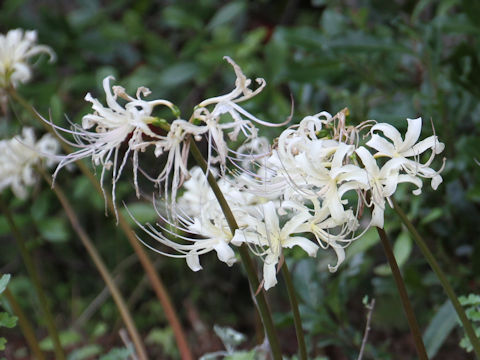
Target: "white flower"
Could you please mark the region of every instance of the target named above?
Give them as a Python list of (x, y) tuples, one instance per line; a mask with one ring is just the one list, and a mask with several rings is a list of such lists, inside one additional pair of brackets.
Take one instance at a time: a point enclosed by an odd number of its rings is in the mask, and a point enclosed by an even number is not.
[[(289, 119), (285, 122), (276, 124), (264, 121), (259, 119), (241, 107), (238, 103), (248, 100), (260, 93), (266, 85), (265, 79), (261, 78), (254, 79), (260, 87), (254, 90), (250, 89), (252, 80), (246, 77), (239, 66), (230, 58), (230, 57), (226, 56), (223, 58), (231, 64), (236, 74), (235, 89), (229, 93), (221, 96), (206, 99), (196, 106), (192, 119), (199, 120), (205, 124), (205, 132), (208, 132), (208, 140), (209, 146), (207, 163), (210, 164), (220, 162), (222, 173), (225, 167), (229, 149), (224, 138), (224, 131), (231, 130), (228, 134), (230, 140), (236, 141), (241, 131), (246, 139), (251, 140), (257, 138), (258, 130), (253, 123), (274, 127), (282, 126), (288, 123)], [(222, 114), (229, 114), (233, 121), (220, 123), (220, 119)], [(212, 156), (212, 149), (215, 149), (218, 157)], [(207, 107), (214, 104), (214, 108), (210, 111)]]
[[(138, 197), (139, 191), (137, 179), (138, 161), (138, 152), (143, 150), (152, 143), (143, 139), (144, 135), (154, 138), (161, 138), (148, 127), (156, 119), (151, 115), (155, 106), (164, 105), (173, 110), (174, 106), (170, 101), (162, 100), (145, 101), (140, 97), (149, 95), (150, 91), (144, 87), (137, 88), (136, 99), (125, 93), (125, 89), (119, 86), (113, 86), (113, 95), (110, 86), (110, 81), (114, 77), (108, 76), (103, 81), (103, 87), (106, 94), (107, 107), (105, 107), (88, 93), (84, 99), (92, 103), (93, 114), (84, 115), (81, 126), (73, 124), (71, 131), (51, 124), (57, 129), (73, 135), (77, 143), (68, 143), (80, 149), (64, 157), (60, 162), (54, 174), (54, 179), (61, 168), (68, 164), (84, 158), (91, 157), (93, 164), (102, 166), (101, 178), (102, 190), (105, 171), (112, 169), (112, 195), (115, 204), (115, 189), (116, 183), (120, 177), (129, 155), (133, 152), (133, 167), (134, 183)], [(119, 153), (121, 145), (128, 140), (128, 147), (122, 158)], [(122, 107), (117, 101), (119, 96), (128, 102)]]
[[(443, 180), (439, 174), (443, 169), (443, 167), (438, 171), (433, 170), (430, 166), (435, 156), (443, 151), (445, 147), (443, 143), (439, 142), (437, 136), (433, 135), (417, 143), (421, 132), (422, 122), (421, 118), (415, 119), (407, 119), (408, 126), (404, 141), (398, 130), (390, 124), (382, 123), (376, 124), (371, 128), (372, 138), (367, 143), (368, 146), (376, 150), (375, 158), (381, 157), (400, 158), (405, 160), (402, 163), (402, 169), (406, 172), (408, 176), (416, 177), (431, 178), (431, 185), (434, 191)], [(426, 150), (431, 150), (432, 152), (429, 158), (425, 163), (421, 163), (419, 158)], [(374, 132), (379, 130), (386, 137), (392, 141), (390, 142)], [(419, 194), (422, 190), (416, 189), (413, 194)]]
[(55, 157), (59, 150), (59, 143), (49, 134), (44, 135), (40, 140), (36, 141), (33, 128), (23, 128), (22, 135), (8, 140), (4, 140), (0, 141), (0, 191), (7, 187), (11, 187), (14, 194), (18, 197), (24, 199), (27, 195), (26, 187), (34, 184), (36, 180), (35, 171), (34, 167), (41, 164), (40, 163), (45, 157), (47, 166), (53, 165)]
[(21, 29), (9, 30), (6, 35), (0, 34), (0, 88), (5, 88), (10, 84), (15, 87), (20, 83), (24, 83), (31, 79), (32, 73), (28, 62), (29, 58), (42, 53), (48, 54), (51, 62), (55, 59), (55, 55), (52, 49), (48, 46), (36, 44), (37, 39), (37, 35), (36, 31), (25, 31)]
[(398, 183), (407, 181), (416, 184), (419, 191), (422, 186), (421, 180), (417, 178), (400, 174), (399, 172), (403, 163), (405, 163), (405, 159), (401, 157), (396, 157), (391, 159), (384, 164), (380, 170), (375, 159), (366, 148), (361, 147), (355, 150), (364, 165), (367, 173), (371, 196), (371, 205), (373, 205), (371, 225), (383, 228), (384, 220), (385, 200), (394, 194)]
[(170, 257), (179, 258), (184, 258), (191, 270), (198, 271), (202, 269), (200, 262), (199, 256), (215, 250), (219, 260), (226, 263), (228, 266), (232, 266), (236, 261), (235, 253), (229, 245), (232, 239), (232, 235), (226, 221), (221, 217), (210, 218), (208, 213), (203, 213), (196, 217), (192, 218), (185, 214), (183, 215), (176, 214), (175, 222), (172, 222), (162, 215), (156, 210), (163, 223), (157, 223), (157, 228), (150, 224), (142, 225), (130, 214), (140, 228), (149, 235), (153, 239), (177, 252), (179, 254), (172, 254), (156, 248), (148, 244), (138, 237), (146, 246), (156, 252)]
[(236, 230), (232, 243), (236, 245), (240, 245), (244, 242), (263, 249), (257, 255), (264, 257), (263, 276), (264, 274), (264, 287), (266, 291), (277, 283), (276, 274), (277, 273), (276, 266), (283, 252), (283, 248), (291, 248), (296, 245), (300, 246), (310, 257), (315, 257), (318, 249), (318, 246), (308, 239), (301, 236), (295, 236), (300, 226), (310, 218), (309, 212), (303, 212), (295, 215), (281, 227), (276, 207), (273, 202), (269, 202), (259, 206), (258, 211), (261, 213), (256, 217), (251, 217), (247, 228), (241, 228)]

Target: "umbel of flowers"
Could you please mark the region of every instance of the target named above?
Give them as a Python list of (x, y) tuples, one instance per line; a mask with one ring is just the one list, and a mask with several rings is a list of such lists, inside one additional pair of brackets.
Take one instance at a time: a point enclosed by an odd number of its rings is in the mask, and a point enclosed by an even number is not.
[(56, 156), (60, 149), (58, 141), (51, 134), (46, 134), (37, 141), (34, 132), (33, 128), (24, 127), (21, 136), (16, 136), (10, 139), (0, 140), (0, 192), (7, 188), (11, 188), (14, 195), (22, 199), (27, 198), (27, 187), (33, 185), (37, 179), (35, 166), (42, 166), (46, 157), (45, 164), (50, 167), (54, 165)]
[(15, 87), (19, 84), (28, 82), (32, 76), (32, 71), (29, 63), (29, 59), (39, 54), (44, 53), (48, 54), (51, 62), (55, 59), (55, 54), (50, 47), (36, 44), (37, 40), (37, 32), (32, 30), (26, 31), (19, 29), (9, 31), (6, 35), (0, 34), (0, 99), (2, 102), (6, 101), (6, 97), (4, 91), (9, 86)]
[[(161, 185), (164, 207), (154, 203), (160, 220), (155, 224), (137, 224), (151, 237), (162, 244), (158, 247), (144, 241), (145, 245), (160, 253), (173, 257), (184, 258), (193, 272), (201, 269), (200, 256), (214, 250), (219, 260), (231, 266), (236, 262), (235, 247), (245, 244), (263, 261), (263, 285), (266, 290), (277, 284), (276, 275), (283, 259), (283, 249), (299, 246), (310, 256), (315, 257), (319, 249), (333, 249), (337, 257), (336, 263), (328, 266), (330, 271), (336, 271), (345, 258), (345, 248), (371, 226), (383, 227), (386, 204), (400, 183), (408, 182), (414, 185), (413, 195), (421, 194), (424, 179), (429, 179), (432, 188), (436, 189), (442, 181), (439, 170), (434, 170), (431, 165), (436, 155), (443, 151), (444, 146), (434, 135), (419, 141), (423, 119), (407, 119), (407, 132), (403, 135), (391, 125), (370, 120), (355, 126), (347, 125), (348, 110), (344, 109), (334, 116), (326, 111), (307, 117), (283, 131), (273, 144), (260, 136), (256, 124), (268, 126), (283, 126), (287, 123), (268, 123), (246, 111), (240, 104), (261, 92), (265, 85), (264, 79), (256, 79), (257, 87), (252, 89), (252, 80), (246, 77), (234, 61), (226, 57), (236, 74), (235, 87), (231, 92), (202, 101), (194, 109), (189, 120), (181, 119), (175, 104), (161, 99), (148, 101), (142, 98), (151, 94), (148, 89), (140, 87), (134, 99), (120, 86), (110, 87), (111, 76), (103, 81), (107, 107), (87, 93), (86, 100), (92, 103), (93, 113), (83, 117), (82, 125), (75, 125), (70, 129), (55, 128), (73, 135), (78, 151), (65, 156), (56, 168), (55, 175), (65, 165), (82, 158), (91, 158), (94, 164), (102, 166), (102, 185), (107, 172), (111, 172), (112, 194), (128, 159), (132, 154), (134, 184), (139, 195), (137, 176), (140, 167), (138, 153), (152, 149), (156, 157), (166, 156), (164, 165), (151, 180)], [(240, 228), (232, 233), (217, 201), (207, 182), (206, 174), (214, 174)], [(207, 173), (196, 167), (189, 169), (187, 165), (190, 141), (208, 141)], [(156, 106), (167, 106), (176, 118), (169, 122), (153, 115)], [(242, 145), (234, 150), (229, 147), (229, 140), (243, 141)], [(120, 156), (120, 146), (126, 143), (128, 149)], [(152, 131), (152, 127), (160, 127), (167, 132)], [(365, 221), (360, 222), (360, 215), (368, 213)], [(176, 196), (182, 186), (181, 196)]]

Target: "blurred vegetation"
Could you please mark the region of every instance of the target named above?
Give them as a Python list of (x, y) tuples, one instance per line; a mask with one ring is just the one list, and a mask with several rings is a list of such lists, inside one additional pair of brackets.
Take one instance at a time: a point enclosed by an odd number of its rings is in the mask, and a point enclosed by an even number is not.
[[(203, 99), (229, 91), (235, 78), (222, 58), (225, 54), (233, 58), (249, 77), (264, 77), (268, 84), (265, 90), (245, 106), (260, 118), (281, 122), (289, 116), (293, 99), (295, 123), (304, 116), (325, 110), (334, 113), (348, 106), (352, 123), (374, 118), (406, 130), (405, 118), (424, 118), (423, 137), (435, 132), (446, 145), (447, 164), (443, 174), (444, 182), (435, 193), (426, 187), (422, 197), (414, 197), (406, 184), (396, 198), (424, 236), (458, 294), (480, 293), (480, 221), (480, 167), (474, 160), (480, 160), (480, 5), (474, 0), (331, 1), (327, 0), (295, 1), (230, 1), (208, 0), (191, 1), (5, 0), (0, 4), (0, 32), (15, 28), (38, 29), (39, 43), (51, 46), (57, 54), (57, 63), (48, 65), (44, 57), (37, 60), (34, 80), (18, 89), (43, 114), (49, 114), (56, 123), (78, 122), (91, 108), (83, 99), (87, 91), (103, 100), (102, 79), (110, 74), (132, 94), (139, 86), (149, 87), (156, 98), (164, 98), (180, 105), (184, 119), (189, 117), (193, 106)], [(326, 268), (334, 255), (321, 251), (316, 259), (305, 259), (301, 253), (291, 252), (291, 267), (300, 300), (310, 355), (335, 359), (356, 359), (362, 339), (367, 311), (361, 302), (364, 295), (377, 299), (364, 359), (408, 359), (416, 357), (399, 299), (376, 233), (370, 232), (349, 247), (345, 264), (333, 275)], [(40, 183), (32, 189), (29, 200), (22, 202), (6, 191), (1, 195), (9, 204), (35, 258), (44, 285), (48, 292), (70, 359), (104, 358), (119, 359), (129, 356), (118, 335), (121, 323), (115, 306), (47, 184)], [(222, 349), (222, 344), (213, 331), (214, 324), (231, 327), (247, 335), (245, 350), (259, 343), (248, 284), (237, 266), (229, 268), (208, 256), (200, 273), (192, 273), (184, 262), (151, 254), (186, 327), (191, 344), (197, 356)], [(61, 173), (57, 180), (65, 189), (124, 293), (153, 358), (178, 358), (169, 326), (124, 235), (117, 228), (112, 215), (105, 219), (103, 199), (93, 192), (87, 180), (75, 168)], [(468, 354), (458, 346), (463, 333), (435, 277), (391, 209), (386, 211), (386, 229), (395, 243), (395, 249), (430, 355), (436, 359), (468, 359)], [(34, 294), (6, 220), (0, 216), (0, 273), (12, 274), (9, 287), (36, 323), (43, 325)], [(293, 356), (296, 346), (285, 289), (280, 285), (268, 292), (285, 353)], [(136, 199), (127, 175), (118, 186), (117, 195), (139, 214), (140, 221), (155, 220), (150, 204)], [(23, 124), (35, 124), (25, 111), (13, 104), (11, 110), (0, 118), (2, 139), (16, 134)], [(0, 330), (0, 338), (7, 338), (6, 358), (26, 358), (26, 346), (18, 328)], [(278, 129), (264, 129), (271, 138), (279, 134)], [(52, 348), (48, 338), (41, 343), (44, 349)], [(151, 158), (145, 169), (155, 166)], [(39, 329), (39, 338), (47, 336)]]

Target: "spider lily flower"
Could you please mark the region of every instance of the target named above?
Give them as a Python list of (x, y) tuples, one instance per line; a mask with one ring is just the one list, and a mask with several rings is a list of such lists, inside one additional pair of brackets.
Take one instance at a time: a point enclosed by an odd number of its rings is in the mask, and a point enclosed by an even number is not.
[[(229, 151), (229, 149), (224, 138), (224, 132), (228, 131), (229, 139), (235, 141), (241, 132), (249, 141), (258, 137), (258, 130), (254, 124), (259, 124), (272, 127), (279, 127), (284, 125), (289, 122), (289, 118), (286, 122), (280, 123), (272, 123), (261, 120), (245, 110), (238, 104), (244, 101), (251, 99), (262, 91), (266, 84), (265, 80), (262, 78), (255, 79), (259, 86), (255, 90), (249, 89), (253, 81), (246, 77), (239, 66), (229, 57), (225, 56), (224, 58), (234, 69), (236, 76), (235, 87), (230, 93), (220, 96), (207, 99), (198, 104), (195, 109), (192, 118), (205, 124), (208, 132), (208, 140), (209, 146), (207, 163), (210, 164), (220, 162), (222, 172), (224, 171)], [(233, 121), (224, 123), (220, 123), (220, 119), (222, 114), (229, 114)], [(219, 156), (213, 157), (212, 153), (213, 148)], [(207, 109), (210, 106), (214, 106), (212, 110)]]
[[(431, 178), (431, 186), (435, 191), (438, 186), (443, 180), (439, 173), (443, 170), (444, 164), (439, 171), (433, 170), (430, 166), (435, 156), (443, 151), (445, 147), (443, 143), (439, 142), (437, 136), (433, 135), (417, 143), (420, 136), (422, 124), (422, 118), (415, 119), (407, 119), (408, 125), (404, 140), (396, 128), (389, 124), (381, 123), (374, 125), (371, 129), (372, 136), (366, 145), (376, 150), (375, 158), (381, 157), (398, 158), (403, 158), (402, 169), (410, 176), (416, 177)], [(429, 158), (425, 163), (421, 163), (419, 158), (426, 150), (431, 150), (432, 152)], [(391, 140), (391, 142), (377, 134), (376, 131), (381, 132), (387, 138)], [(414, 194), (418, 194), (422, 191), (418, 189)]]
[[(138, 152), (143, 151), (151, 143), (144, 140), (144, 136), (155, 138), (161, 137), (149, 129), (149, 124), (156, 120), (152, 115), (153, 108), (160, 105), (169, 107), (173, 112), (174, 106), (171, 102), (164, 100), (145, 101), (140, 97), (149, 95), (150, 91), (144, 87), (137, 88), (136, 99), (126, 94), (125, 89), (119, 86), (110, 87), (110, 81), (114, 77), (108, 76), (103, 81), (103, 86), (106, 96), (107, 108), (103, 105), (89, 93), (85, 96), (85, 100), (92, 103), (93, 114), (85, 115), (82, 120), (82, 126), (73, 123), (71, 131), (51, 124), (55, 130), (72, 134), (76, 142), (74, 143), (62, 139), (79, 150), (62, 158), (57, 167), (53, 176), (55, 178), (60, 170), (68, 164), (84, 158), (91, 158), (94, 165), (102, 165), (101, 179), (102, 189), (104, 190), (103, 183), (106, 170), (112, 169), (112, 196), (115, 204), (115, 186), (121, 175), (129, 155), (133, 152), (133, 170), (135, 189), (139, 197), (139, 191), (137, 178), (138, 162)], [(122, 158), (120, 154), (120, 147), (128, 139), (128, 147)], [(116, 100), (120, 97), (127, 101), (126, 106), (121, 106)]]
[(43, 158), (45, 158), (47, 166), (52, 166), (54, 162), (55, 156), (58, 152), (60, 147), (57, 141), (49, 134), (44, 135), (40, 140), (36, 141), (33, 128), (23, 128), (22, 135), (8, 140), (4, 140), (0, 141), (0, 192), (5, 188), (10, 187), (16, 196), (24, 200), (27, 196), (27, 186), (33, 185), (36, 181), (36, 179), (34, 167), (40, 164)]
[[(405, 160), (400, 157), (391, 159), (384, 164), (381, 169), (378, 166), (376, 161), (369, 151), (362, 146), (355, 150), (356, 153), (361, 160), (365, 168), (367, 174), (370, 193), (371, 195), (370, 204), (366, 205), (373, 205), (371, 225), (383, 228), (384, 222), (385, 199), (389, 198), (395, 192), (397, 185), (401, 180), (399, 172)], [(420, 180), (420, 183), (415, 182), (419, 189), (421, 188), (422, 184)]]
[(0, 88), (5, 88), (11, 84), (14, 88), (20, 83), (24, 83), (30, 80), (32, 73), (31, 69), (28, 63), (29, 58), (44, 53), (48, 54), (50, 62), (55, 60), (55, 54), (50, 47), (43, 45), (37, 45), (37, 35), (36, 31), (25, 31), (21, 29), (9, 30), (6, 35), (0, 34)]
[(296, 245), (301, 247), (309, 256), (315, 257), (318, 249), (318, 246), (308, 239), (301, 236), (295, 236), (294, 234), (299, 232), (298, 228), (309, 219), (311, 215), (307, 212), (303, 212), (295, 215), (281, 227), (276, 207), (272, 201), (265, 204), (260, 205), (258, 209), (261, 216), (251, 217), (247, 228), (237, 229), (231, 243), (235, 245), (240, 245), (245, 242), (250, 245), (261, 249), (256, 255), (263, 257), (264, 265), (263, 264), (264, 285), (265, 291), (272, 287), (277, 283), (276, 275), (277, 271), (276, 267), (283, 252), (283, 248), (291, 248)]
[[(235, 253), (229, 245), (232, 239), (232, 235), (226, 222), (222, 217), (211, 218), (207, 213), (203, 213), (196, 217), (192, 218), (185, 214), (176, 214), (175, 222), (172, 222), (162, 215), (156, 210), (163, 223), (157, 223), (157, 227), (150, 224), (142, 225), (130, 214), (139, 227), (152, 238), (167, 247), (175, 251), (175, 254), (163, 251), (149, 245), (137, 236), (140, 241), (155, 252), (171, 257), (178, 258), (185, 258), (187, 264), (192, 271), (198, 271), (202, 269), (200, 262), (199, 256), (215, 250), (219, 260), (226, 263), (228, 266), (232, 266), (236, 261)], [(173, 237), (177, 241), (172, 241)]]

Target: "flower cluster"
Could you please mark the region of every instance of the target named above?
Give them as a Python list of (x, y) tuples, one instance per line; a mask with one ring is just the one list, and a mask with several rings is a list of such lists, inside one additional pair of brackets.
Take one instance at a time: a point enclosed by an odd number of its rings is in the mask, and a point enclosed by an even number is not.
[(27, 186), (31, 186), (35, 183), (36, 179), (34, 167), (40, 165), (41, 161), (46, 158), (46, 166), (52, 166), (55, 161), (55, 156), (59, 150), (59, 143), (49, 134), (44, 135), (40, 140), (36, 141), (33, 128), (23, 128), (22, 135), (6, 140), (0, 140), (0, 191), (10, 186), (16, 196), (23, 199), (27, 196)]
[(6, 35), (0, 34), (0, 88), (5, 88), (10, 85), (15, 87), (20, 83), (24, 83), (30, 80), (32, 73), (28, 62), (29, 58), (42, 53), (48, 54), (51, 62), (55, 59), (55, 55), (53, 51), (50, 47), (43, 45), (37, 45), (37, 35), (36, 31), (24, 31), (21, 29), (9, 30)]
[[(148, 89), (139, 87), (136, 98), (129, 97), (123, 88), (115, 85), (111, 91), (108, 77), (103, 81), (108, 108), (87, 93), (86, 100), (92, 102), (94, 113), (85, 116), (81, 127), (74, 124), (71, 130), (61, 129), (74, 135), (79, 150), (63, 158), (55, 173), (68, 163), (84, 157), (91, 157), (94, 164), (102, 166), (102, 180), (106, 171), (112, 170), (113, 191), (129, 155), (133, 154), (134, 183), (137, 189), (138, 152), (153, 147), (155, 156), (166, 155), (166, 161), (152, 181), (164, 184), (165, 206), (156, 206), (159, 217), (158, 224), (138, 224), (144, 231), (161, 244), (160, 248), (145, 244), (160, 253), (184, 259), (193, 271), (201, 270), (200, 255), (215, 251), (219, 260), (230, 266), (236, 261), (234, 247), (245, 245), (263, 261), (263, 285), (266, 290), (277, 284), (276, 275), (283, 259), (283, 249), (298, 246), (310, 256), (315, 256), (319, 248), (332, 248), (337, 256), (336, 264), (328, 267), (334, 272), (345, 259), (345, 247), (371, 226), (383, 227), (385, 206), (400, 183), (409, 182), (415, 186), (414, 195), (420, 195), (424, 179), (429, 179), (434, 190), (443, 181), (439, 172), (430, 167), (435, 156), (443, 151), (444, 146), (435, 135), (419, 141), (423, 119), (407, 119), (408, 127), (404, 138), (393, 125), (366, 121), (355, 127), (347, 125), (348, 110), (344, 109), (334, 116), (326, 112), (306, 117), (298, 124), (285, 129), (271, 147), (266, 139), (259, 137), (256, 125), (282, 126), (286, 123), (269, 123), (247, 112), (240, 104), (261, 92), (265, 85), (264, 79), (256, 79), (257, 89), (251, 89), (252, 80), (247, 78), (236, 63), (226, 56), (236, 75), (235, 88), (229, 93), (202, 101), (194, 109), (188, 121), (180, 118), (177, 108), (166, 100), (145, 101), (140, 97), (149, 93)], [(199, 168), (188, 169), (187, 163), (191, 142), (206, 139), (208, 143), (207, 166), (206, 173)], [(239, 227), (236, 231), (232, 232), (207, 181), (207, 175), (215, 176)], [(168, 106), (177, 117), (171, 122), (157, 118), (151, 113), (156, 105)], [(228, 140), (242, 140), (242, 145), (235, 150), (228, 148)], [(365, 207), (371, 208), (371, 216), (365, 221), (359, 221)], [(127, 151), (119, 156), (120, 146), (126, 143)], [(127, 102), (123, 107), (116, 101), (120, 97)], [(151, 127), (158, 127), (163, 131), (153, 131)], [(179, 189), (183, 190), (177, 199)]]

